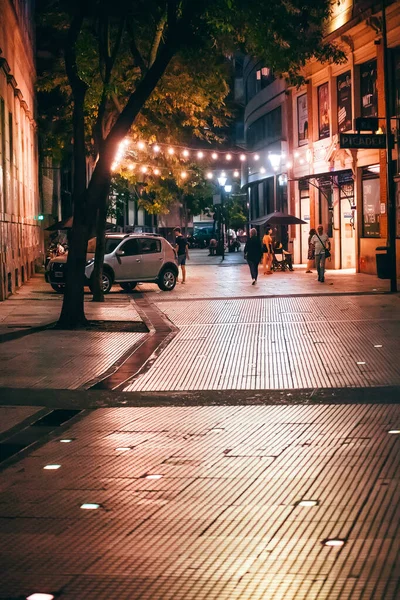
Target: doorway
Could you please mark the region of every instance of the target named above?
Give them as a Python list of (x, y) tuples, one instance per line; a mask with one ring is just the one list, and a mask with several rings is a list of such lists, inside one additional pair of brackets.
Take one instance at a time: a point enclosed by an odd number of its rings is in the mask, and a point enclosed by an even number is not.
[(356, 237), (354, 217), (355, 213), (353, 208), (354, 204), (354, 183), (351, 176), (346, 178), (338, 177), (339, 189), (340, 211), (340, 240), (341, 252), (340, 256), (341, 260), (340, 265), (341, 269), (346, 269), (355, 268), (356, 264)]
[(308, 239), (310, 227), (310, 205), (309, 188), (309, 184), (307, 180), (299, 180), (300, 206), (300, 218), (307, 223), (300, 225), (300, 264), (307, 264), (308, 250)]

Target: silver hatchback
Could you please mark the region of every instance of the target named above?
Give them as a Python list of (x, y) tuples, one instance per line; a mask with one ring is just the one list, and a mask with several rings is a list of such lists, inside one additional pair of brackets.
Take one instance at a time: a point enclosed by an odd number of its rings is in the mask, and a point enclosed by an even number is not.
[[(162, 291), (172, 291), (176, 284), (178, 273), (178, 266), (176, 254), (174, 250), (167, 240), (159, 236), (150, 234), (107, 234), (103, 270), (103, 287), (104, 293), (108, 293), (114, 283), (118, 283), (126, 291), (132, 291), (139, 282), (146, 282), (157, 283)], [(66, 257), (62, 256), (51, 260), (47, 268), (46, 279), (56, 291), (63, 291), (66, 278)], [(85, 270), (86, 284), (91, 288), (94, 263), (94, 256), (97, 239), (93, 238), (88, 243), (86, 266)]]

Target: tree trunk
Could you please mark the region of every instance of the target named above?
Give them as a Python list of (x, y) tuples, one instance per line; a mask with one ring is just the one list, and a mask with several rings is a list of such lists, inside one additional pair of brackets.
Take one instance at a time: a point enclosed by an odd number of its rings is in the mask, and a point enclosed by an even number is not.
[(104, 302), (104, 295), (102, 283), (103, 266), (105, 250), (105, 234), (106, 226), (107, 202), (103, 202), (98, 210), (96, 228), (96, 246), (94, 268), (92, 275), (92, 291), (93, 295), (92, 302)]
[(87, 220), (85, 216), (86, 184), (86, 157), (84, 133), (84, 101), (86, 89), (82, 88), (74, 91), (73, 127), (74, 135), (73, 155), (74, 161), (74, 177), (73, 198), (74, 210), (71, 237), (71, 244), (68, 252), (66, 282), (65, 290), (61, 314), (58, 323), (59, 327), (69, 329), (86, 326), (87, 322), (84, 311), (84, 277), (88, 236)]

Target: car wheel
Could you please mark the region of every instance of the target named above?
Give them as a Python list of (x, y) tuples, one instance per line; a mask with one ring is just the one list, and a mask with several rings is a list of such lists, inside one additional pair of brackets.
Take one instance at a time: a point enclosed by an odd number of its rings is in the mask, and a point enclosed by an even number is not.
[(159, 288), (164, 291), (172, 291), (176, 285), (177, 277), (174, 271), (168, 268), (161, 272), (159, 277), (158, 284)]
[(125, 291), (127, 292), (131, 292), (137, 286), (137, 282), (123, 282), (125, 283), (120, 283), (120, 287)]
[(56, 284), (51, 284), (52, 289), (56, 292), (60, 294), (64, 293), (64, 285)]
[[(113, 283), (111, 275), (107, 271), (103, 271), (102, 276), (102, 283), (103, 293), (107, 295), (110, 291)], [(93, 293), (93, 285), (91, 280), (89, 286), (89, 287), (92, 293)]]

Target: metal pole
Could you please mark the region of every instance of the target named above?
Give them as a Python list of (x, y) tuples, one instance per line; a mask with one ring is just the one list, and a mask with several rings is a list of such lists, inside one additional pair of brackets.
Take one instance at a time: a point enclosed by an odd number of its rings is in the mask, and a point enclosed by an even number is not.
[(392, 144), (391, 125), (389, 95), (389, 78), (388, 57), (387, 36), (385, 0), (382, 0), (382, 35), (383, 47), (384, 69), (385, 116), (386, 144), (386, 164), (387, 186), (387, 209), (388, 231), (387, 241), (390, 272), (390, 292), (397, 292), (396, 244), (396, 209), (392, 159)]
[(221, 261), (224, 261), (225, 255), (225, 247), (224, 228), (224, 223), (225, 219), (224, 210), (224, 192), (225, 194), (224, 186), (221, 186), (221, 249), (222, 257)]

